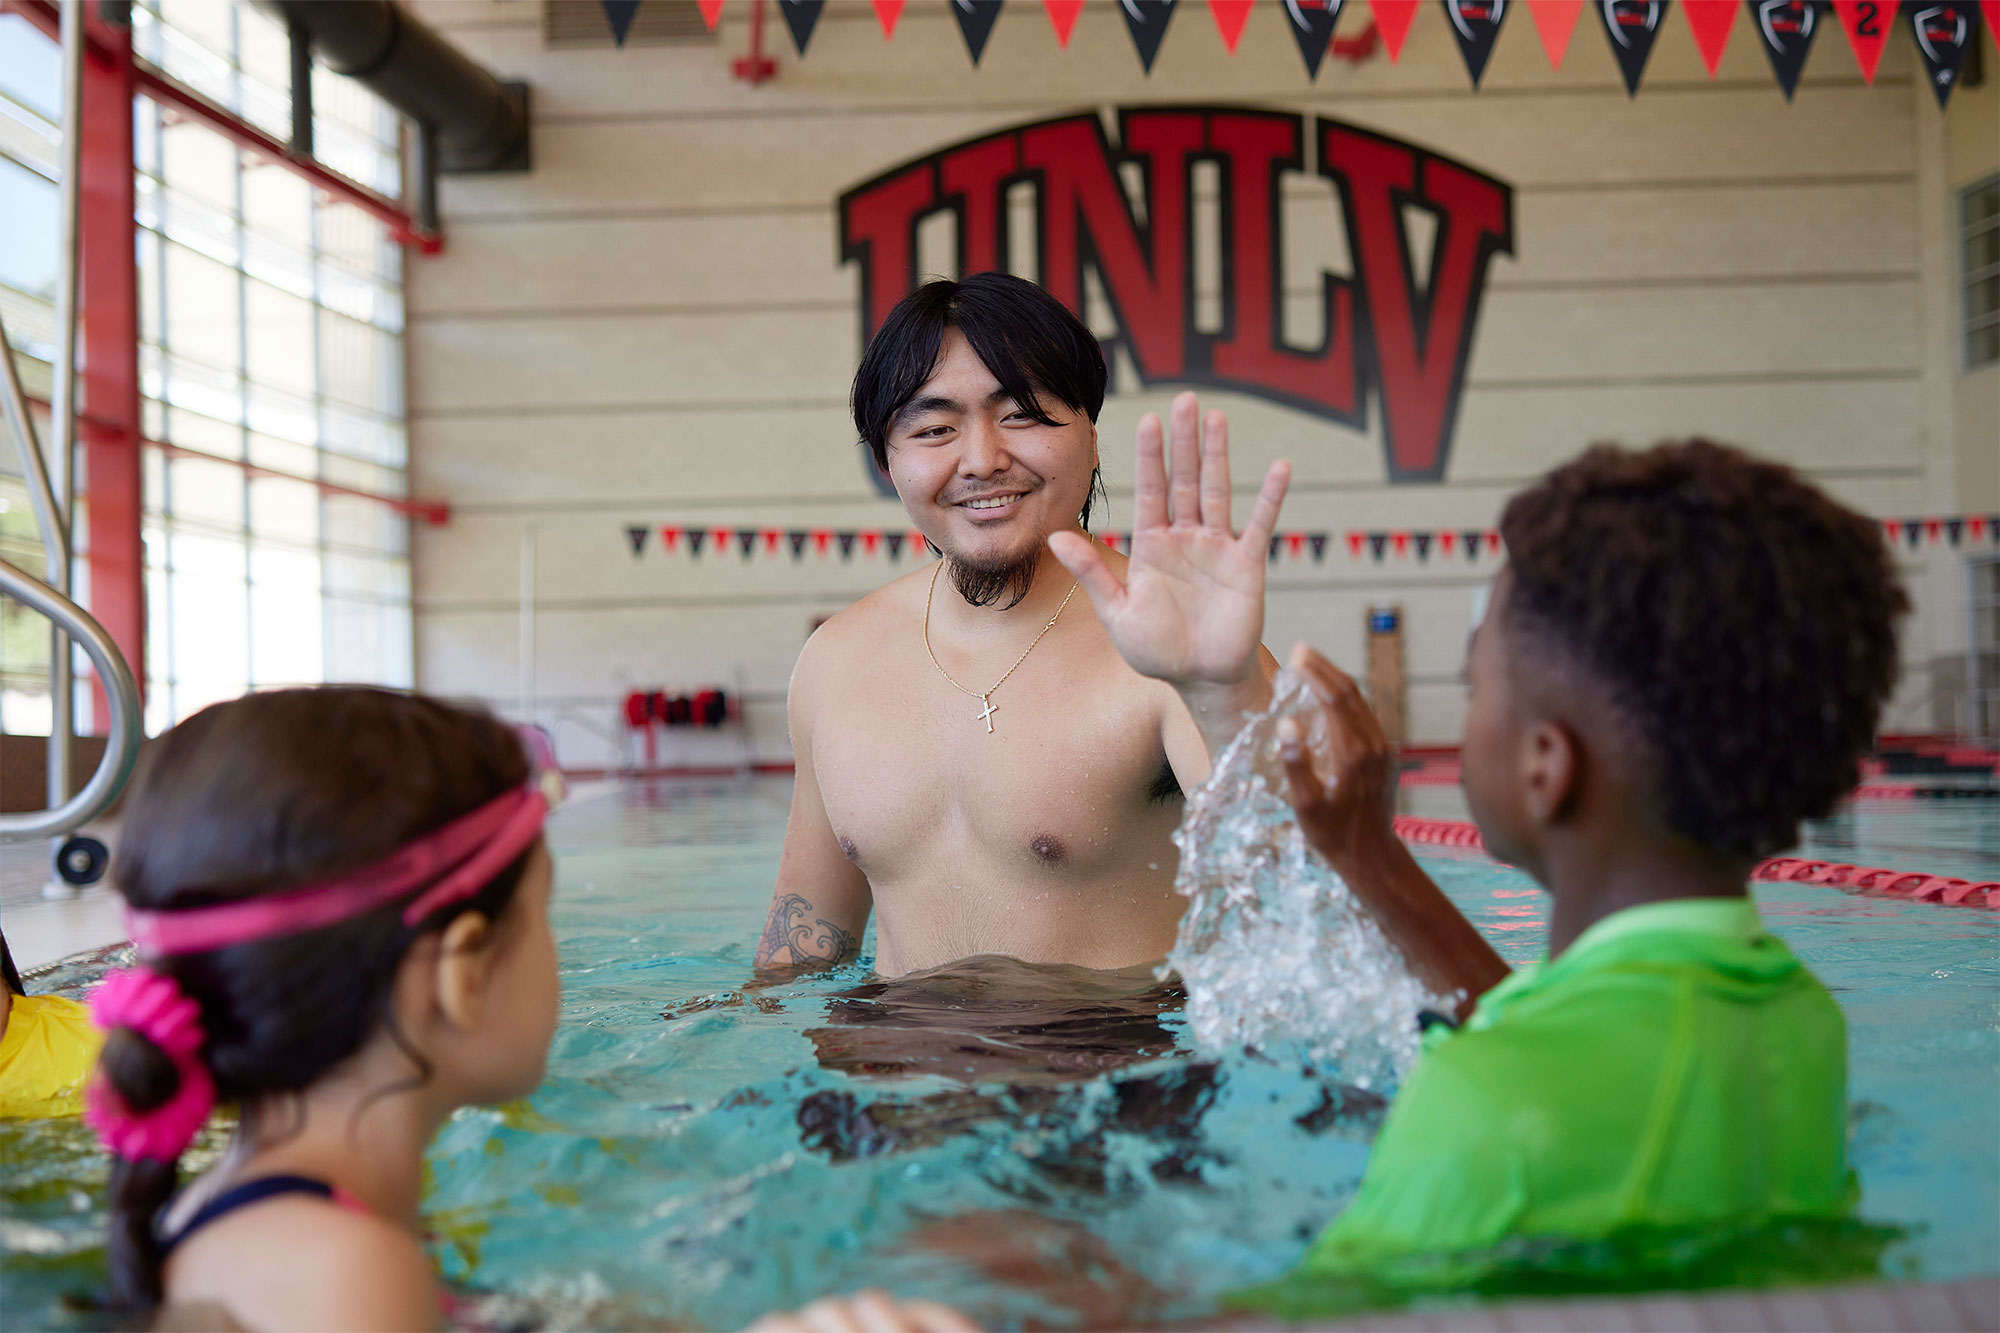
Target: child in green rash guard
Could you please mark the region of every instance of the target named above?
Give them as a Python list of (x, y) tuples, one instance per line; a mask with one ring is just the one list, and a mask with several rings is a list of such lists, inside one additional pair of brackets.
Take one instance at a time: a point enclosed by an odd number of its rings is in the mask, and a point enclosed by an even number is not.
[[(1755, 862), (1794, 843), (1801, 820), (1825, 815), (1852, 785), (1897, 671), (1896, 620), (1907, 608), (1879, 529), (1779, 466), (1700, 440), (1635, 453), (1599, 445), (1510, 501), (1500, 525), (1509, 556), (1470, 648), (1462, 782), (1489, 852), (1531, 874), (1552, 896), (1548, 959), (1511, 972), (1392, 835), (1388, 818), (1395, 755), (1352, 681), (1303, 646), (1293, 660), (1324, 701), (1337, 782), (1321, 786), (1293, 728), (1280, 736), (1300, 826), (1436, 991), (1460, 996), (1457, 1027), (1434, 1025), (1378, 1136), (1360, 1192), (1284, 1282), (1243, 1295), (1241, 1302), (1305, 1314), (1341, 1279), (1412, 1289), (1481, 1287), (1499, 1267), (1558, 1254), (1585, 1266), (1631, 1260), (1650, 1236), (1756, 1237), (1850, 1218), (1858, 1190), (1845, 1160), (1846, 1084), (1844, 1020), (1826, 989), (1760, 922), (1746, 889)], [(1722, 1244), (1739, 1263), (1756, 1243)]]

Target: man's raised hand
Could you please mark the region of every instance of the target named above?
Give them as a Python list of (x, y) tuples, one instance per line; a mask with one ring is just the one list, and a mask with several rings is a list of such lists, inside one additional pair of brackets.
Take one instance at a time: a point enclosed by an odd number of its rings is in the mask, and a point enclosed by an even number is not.
[(1147, 413), (1137, 430), (1134, 519), (1130, 561), (1121, 581), (1095, 543), (1079, 532), (1060, 532), (1050, 538), (1051, 551), (1078, 580), (1119, 652), (1136, 671), (1188, 689), (1215, 685), (1231, 690), (1261, 679), (1259, 659), (1268, 546), (1291, 475), (1288, 462), (1273, 463), (1240, 535), (1232, 529), (1226, 416), (1214, 410), (1201, 420), (1194, 393), (1177, 395), (1171, 409), (1171, 475), (1158, 416)]

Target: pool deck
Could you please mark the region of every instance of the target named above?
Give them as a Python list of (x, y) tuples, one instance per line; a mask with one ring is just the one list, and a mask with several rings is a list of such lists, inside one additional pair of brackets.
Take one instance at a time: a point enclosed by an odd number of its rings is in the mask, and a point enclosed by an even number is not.
[(1825, 1333), (1993, 1333), (2000, 1328), (2000, 1276), (1951, 1282), (1866, 1285), (1753, 1292), (1677, 1293), (1635, 1297), (1550, 1299), (1461, 1308), (1389, 1313), (1338, 1322), (1292, 1325), (1261, 1321), (1230, 1322), (1229, 1330), (1312, 1330), (1327, 1333), (1530, 1333)]

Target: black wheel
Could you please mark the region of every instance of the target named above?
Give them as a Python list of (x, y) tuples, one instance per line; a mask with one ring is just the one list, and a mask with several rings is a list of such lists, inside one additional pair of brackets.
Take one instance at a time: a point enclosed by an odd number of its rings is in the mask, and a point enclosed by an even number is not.
[(74, 885), (83, 886), (95, 883), (102, 878), (108, 865), (109, 855), (106, 846), (95, 838), (78, 835), (66, 840), (58, 850), (55, 860), (56, 871), (64, 882)]

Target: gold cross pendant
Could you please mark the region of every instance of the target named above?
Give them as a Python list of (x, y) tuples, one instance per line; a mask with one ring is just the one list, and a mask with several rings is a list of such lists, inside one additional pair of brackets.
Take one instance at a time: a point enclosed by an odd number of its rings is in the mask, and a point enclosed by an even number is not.
[(977, 716), (986, 723), (986, 730), (988, 734), (993, 734), (995, 730), (992, 720), (992, 715), (997, 711), (997, 707), (991, 703), (989, 696), (981, 696), (982, 702), (985, 706), (984, 711)]

